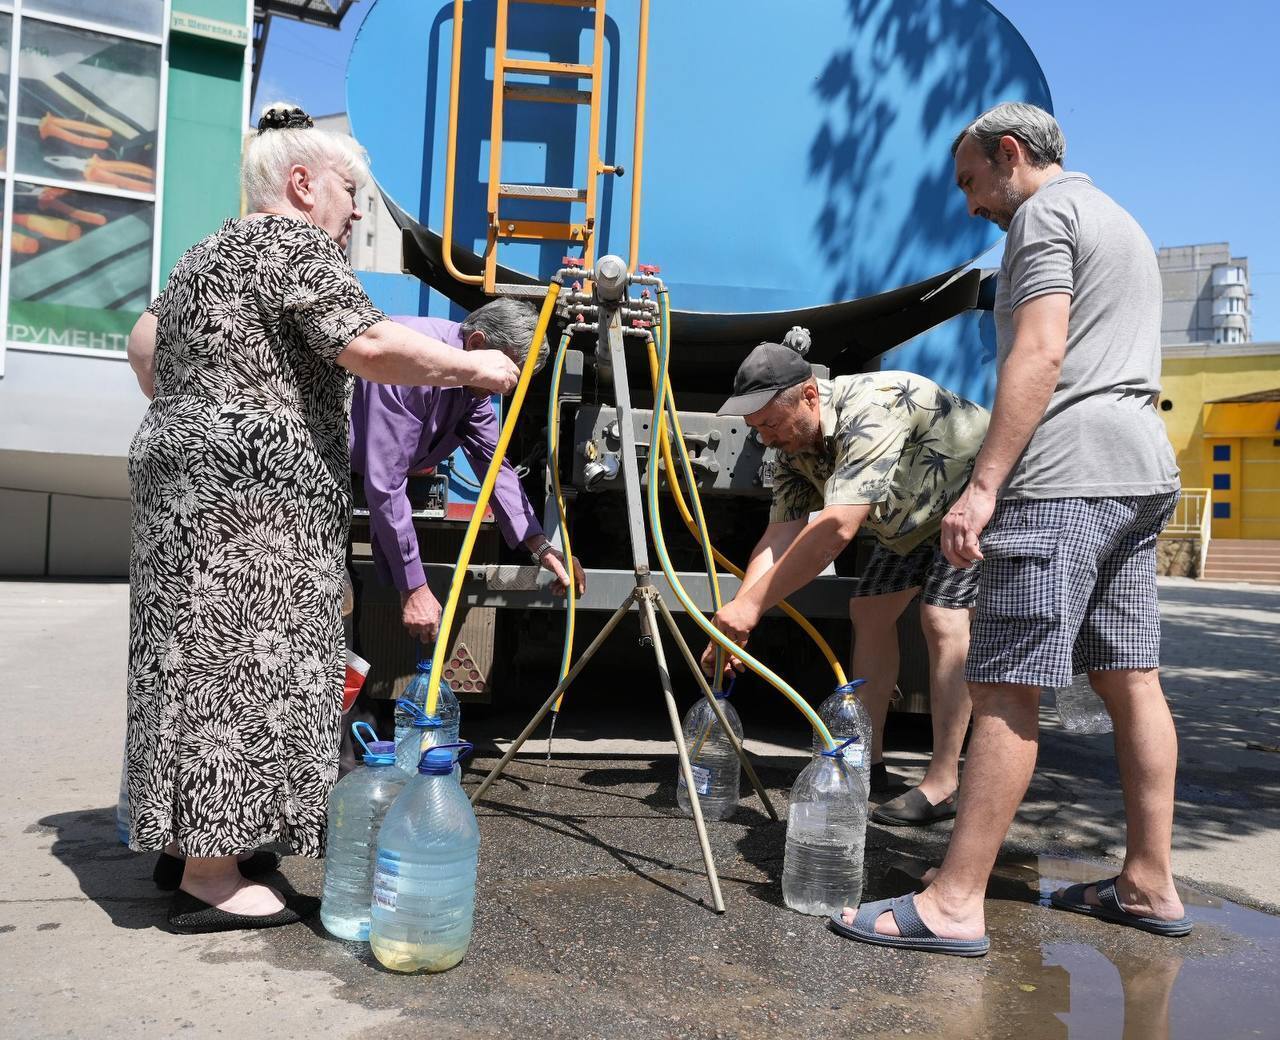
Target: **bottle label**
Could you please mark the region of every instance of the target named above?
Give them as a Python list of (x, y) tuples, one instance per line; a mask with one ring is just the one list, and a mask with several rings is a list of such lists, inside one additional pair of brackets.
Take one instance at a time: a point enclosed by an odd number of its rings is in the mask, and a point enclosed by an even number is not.
[(865, 758), (865, 748), (860, 744), (855, 744), (850, 746), (844, 751), (843, 756), (848, 765), (854, 768), (862, 768)]
[(711, 771), (705, 767), (695, 765), (691, 765), (691, 771), (694, 784), (694, 788), (699, 795), (708, 795), (710, 792), (711, 778)]
[(399, 869), (398, 856), (394, 853), (379, 851), (376, 863), (372, 889), (373, 905), (379, 909), (394, 911), (397, 905), (397, 900)]

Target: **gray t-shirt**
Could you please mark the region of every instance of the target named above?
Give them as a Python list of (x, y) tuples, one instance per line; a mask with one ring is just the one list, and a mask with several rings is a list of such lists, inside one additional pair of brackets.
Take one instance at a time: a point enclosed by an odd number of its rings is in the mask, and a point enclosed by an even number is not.
[(1034, 297), (1054, 293), (1071, 294), (1066, 352), (1058, 383), (1043, 417), (1000, 494), (1006, 498), (1117, 497), (1151, 495), (1179, 489), (1179, 473), (1165, 427), (1155, 408), (1160, 372), (1161, 282), (1154, 250), (1137, 222), (1081, 173), (1067, 172), (1049, 181), (1017, 209), (1009, 228), (995, 301), (999, 366), (1003, 365), (1014, 343), (1014, 310)]

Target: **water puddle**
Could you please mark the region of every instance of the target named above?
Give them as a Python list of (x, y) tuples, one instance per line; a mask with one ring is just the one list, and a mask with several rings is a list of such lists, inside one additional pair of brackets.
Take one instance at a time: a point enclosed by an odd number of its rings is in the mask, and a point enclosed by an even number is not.
[[(1017, 1036), (1023, 1040), (1095, 1040), (1112, 1037), (1122, 1040), (1280, 1037), (1280, 918), (1181, 885), (1178, 889), (1194, 928), (1187, 939), (1168, 939), (1066, 913), (1028, 914), (1018, 903), (1050, 907), (1049, 896), (1063, 886), (1113, 876), (1114, 865), (1089, 860), (1044, 856), (1001, 860), (988, 887), (988, 927), (994, 946), (972, 1004), (949, 1022), (946, 1036)], [(919, 876), (928, 864), (902, 856), (891, 865), (895, 871)]]

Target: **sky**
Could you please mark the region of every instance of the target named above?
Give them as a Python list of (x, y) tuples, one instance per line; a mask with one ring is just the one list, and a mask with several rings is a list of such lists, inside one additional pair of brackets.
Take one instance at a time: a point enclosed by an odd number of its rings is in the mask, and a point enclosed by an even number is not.
[[(1074, 0), (1070, 5), (1034, 0), (995, 0), (994, 6), (1008, 18), (1028, 42), (1044, 70), (1068, 144), (1067, 167), (1083, 171), (1137, 218), (1156, 247), (1225, 241), (1250, 263), (1254, 341), (1280, 341), (1280, 102), (1280, 2), (1266, 0)], [(254, 106), (281, 99), (296, 101), (314, 115), (345, 111), (345, 65), (354, 35), (372, 0), (357, 0), (339, 31), (274, 20)]]

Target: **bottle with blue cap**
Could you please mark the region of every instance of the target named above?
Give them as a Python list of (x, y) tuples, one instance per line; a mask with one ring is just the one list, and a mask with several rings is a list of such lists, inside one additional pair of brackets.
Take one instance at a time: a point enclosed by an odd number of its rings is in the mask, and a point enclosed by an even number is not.
[(857, 906), (861, 899), (867, 814), (867, 789), (858, 770), (845, 757), (846, 746), (857, 741), (856, 735), (835, 748), (816, 754), (794, 783), (790, 796), (782, 887), (786, 906), (801, 913), (825, 916), (846, 906)]
[[(837, 744), (842, 744), (857, 736), (857, 741), (849, 744), (845, 753), (845, 760), (859, 770), (865, 788), (870, 791), (871, 756), (873, 744), (873, 726), (870, 714), (856, 692), (867, 680), (856, 679), (838, 687), (819, 707), (818, 714)], [(815, 729), (812, 748), (815, 755), (825, 749), (822, 739)]]
[(378, 741), (372, 728), (366, 722), (356, 722), (351, 729), (364, 751), (363, 764), (338, 782), (331, 793), (328, 805), (328, 835), (320, 916), (326, 931), (338, 938), (363, 941), (369, 937), (371, 895), (378, 834), (384, 818), (410, 777), (396, 767), (395, 746), (391, 741)]
[[(689, 757), (692, 776), (704, 819), (726, 819), (735, 812), (739, 802), (741, 766), (739, 758), (722, 725), (705, 697), (700, 697), (687, 713), (683, 722), (683, 731)], [(728, 698), (732, 688), (732, 682), (728, 691), (715, 693), (717, 703), (740, 743), (743, 736), (743, 728), (738, 714)], [(677, 767), (677, 805), (687, 816), (692, 814), (689, 793), (682, 770)]]
[(411, 775), (416, 775), (421, 755), (429, 747), (458, 742), (460, 729), (460, 705), (448, 682), (442, 679), (438, 685), (437, 701), (433, 715), (426, 715), (426, 707), (431, 685), (431, 660), (418, 662), (415, 674), (398, 702), (395, 737), (397, 748), (397, 758), (399, 766)]
[(387, 815), (379, 835), (373, 887), (369, 941), (374, 955), (383, 966), (397, 972), (444, 972), (461, 961), (467, 950), (472, 932), (480, 831), (471, 804), (452, 775), (456, 760), (472, 750), (470, 743), (457, 742), (430, 748), (421, 758), (418, 775), (409, 781)]

